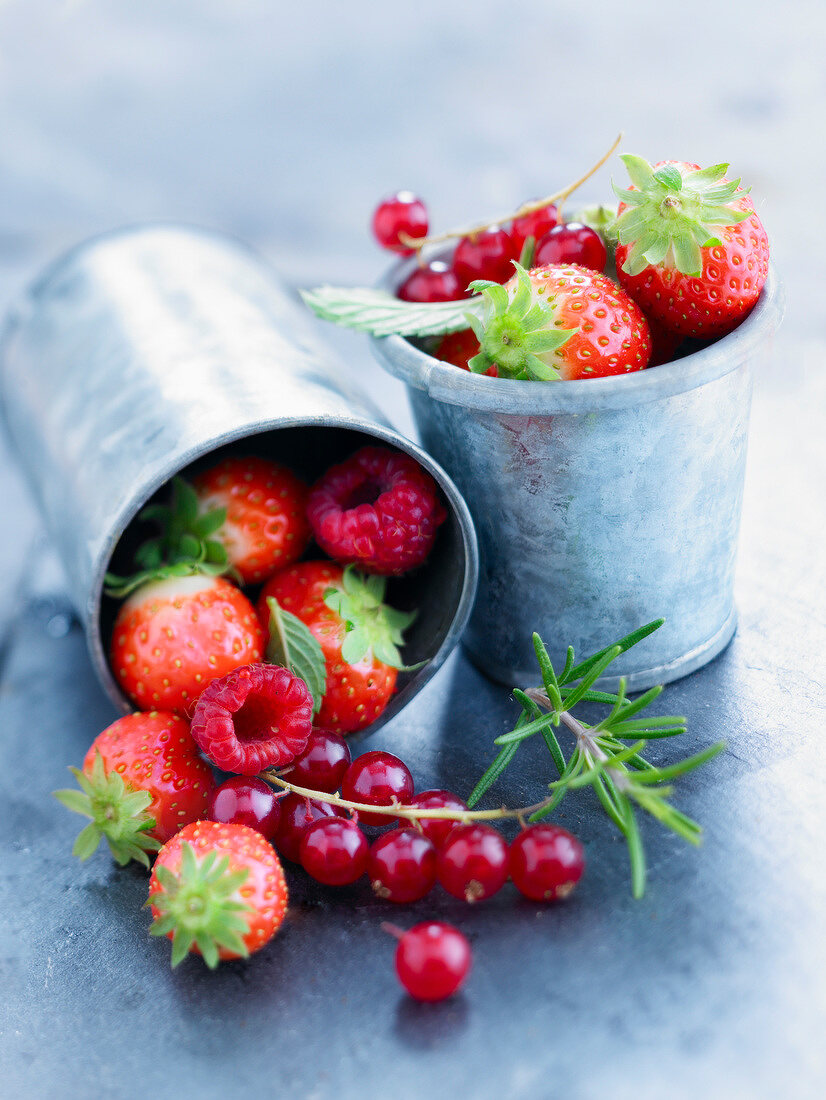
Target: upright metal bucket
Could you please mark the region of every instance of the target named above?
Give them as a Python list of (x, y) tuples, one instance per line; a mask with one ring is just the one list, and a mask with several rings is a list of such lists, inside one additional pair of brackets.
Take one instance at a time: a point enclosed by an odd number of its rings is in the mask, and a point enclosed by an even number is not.
[(517, 685), (538, 678), (530, 634), (540, 632), (555, 660), (563, 661), (569, 643), (583, 656), (604, 647), (645, 622), (664, 616), (666, 625), (616, 661), (603, 683), (609, 687), (623, 674), (639, 690), (683, 676), (714, 658), (730, 640), (736, 628), (733, 580), (742, 499), (753, 366), (768, 345), (782, 313), (781, 295), (772, 272), (752, 314), (732, 334), (681, 360), (638, 373), (610, 378), (544, 383), (477, 377), (433, 358), (399, 336), (372, 340), (381, 365), (406, 383), (423, 446), (450, 472), (468, 504), (480, 539), (480, 581), (477, 600), (464, 641), (474, 661), (493, 678)]
[(123, 230), (83, 244), (49, 268), (9, 314), (1, 351), (0, 398), (5, 421), (66, 569), (72, 600), (84, 625), (94, 666), (108, 694), (122, 709), (131, 709), (111, 675), (106, 655), (116, 605), (102, 594), (105, 571), (129, 568), (137, 513), (176, 473), (190, 474), (230, 453), (254, 453), (283, 462), (308, 481), (367, 442), (381, 441), (412, 455), (436, 478), (446, 498), (449, 513), (428, 563), (417, 572), (390, 582), (388, 600), (401, 608), (418, 608), (418, 617), (408, 632), (407, 664), (429, 661), (418, 673), (400, 675), (398, 692), (372, 730), (387, 721), (425, 684), (458, 641), (471, 609), (478, 572), (476, 542), (468, 511), (453, 482), (428, 455), (389, 426), (379, 410), (348, 381), (353, 372), (318, 340), (313, 321), (260, 259), (231, 239), (185, 228), (157, 226)]

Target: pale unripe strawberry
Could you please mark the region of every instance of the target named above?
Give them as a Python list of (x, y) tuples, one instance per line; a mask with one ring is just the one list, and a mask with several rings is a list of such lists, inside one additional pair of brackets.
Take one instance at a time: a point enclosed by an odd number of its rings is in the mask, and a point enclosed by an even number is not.
[(747, 192), (724, 175), (729, 165), (721, 164), (705, 169), (681, 161), (665, 161), (653, 166), (637, 156), (623, 156), (633, 185), (628, 189), (615, 189), (621, 203), (616, 227), (619, 239), (616, 255), (619, 282), (644, 311), (672, 332), (702, 338), (721, 337), (736, 327), (755, 305), (768, 273), (769, 248), (766, 233)]

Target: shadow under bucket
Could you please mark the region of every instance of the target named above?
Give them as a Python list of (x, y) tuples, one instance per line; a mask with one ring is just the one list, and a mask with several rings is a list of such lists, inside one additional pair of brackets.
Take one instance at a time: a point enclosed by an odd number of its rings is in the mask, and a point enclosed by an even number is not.
[[(476, 603), (463, 641), (476, 664), (493, 678), (514, 685), (538, 680), (531, 633), (540, 633), (555, 663), (563, 665), (568, 644), (583, 658), (652, 619), (665, 618), (664, 626), (618, 659), (601, 685), (612, 688), (625, 675), (629, 687), (639, 690), (689, 674), (716, 656), (730, 640), (736, 628), (733, 581), (743, 490), (753, 366), (768, 346), (782, 314), (782, 297), (772, 270), (754, 310), (731, 334), (680, 360), (633, 374), (577, 381), (529, 382), (476, 376), (441, 362), (399, 336), (371, 340), (380, 364), (405, 382), (423, 446), (451, 474), (469, 506), (479, 539), (480, 581)], [(407, 274), (408, 264), (392, 272), (391, 286)]]
[(196, 230), (159, 226), (118, 231), (80, 246), (49, 268), (10, 313), (3, 342), (0, 393), (5, 421), (66, 570), (71, 599), (83, 623), (96, 672), (110, 697), (123, 710), (133, 709), (114, 680), (106, 658), (117, 603), (102, 594), (105, 572), (127, 571), (142, 528), (137, 513), (179, 473), (189, 476), (231, 454), (262, 456), (283, 463), (308, 483), (365, 444), (381, 443), (412, 455), (438, 482), (449, 513), (427, 562), (418, 571), (389, 581), (387, 601), (402, 610), (418, 609), (402, 654), (407, 665), (428, 661), (420, 671), (399, 674), (398, 691), (369, 732), (386, 723), (421, 689), (457, 643), (468, 618), (478, 578), (476, 539), (466, 506), (450, 478), (428, 455), (393, 429), (376, 407), (349, 382), (347, 369), (318, 338), (313, 320), (260, 259), (232, 240)]

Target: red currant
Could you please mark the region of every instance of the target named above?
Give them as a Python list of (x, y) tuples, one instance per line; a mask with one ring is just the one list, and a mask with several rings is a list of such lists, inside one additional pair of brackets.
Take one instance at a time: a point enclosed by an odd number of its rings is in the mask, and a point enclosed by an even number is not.
[(522, 831), (512, 843), (509, 854), (509, 868), (514, 884), (527, 897), (536, 901), (552, 901), (564, 898), (569, 894), (582, 876), (584, 869), (584, 851), (579, 841), (564, 829), (550, 824), (535, 824)]
[(431, 921), (418, 924), (400, 936), (395, 957), (396, 970), (400, 982), (410, 995), (419, 1001), (434, 1002), (443, 1000), (457, 992), (467, 976), (471, 966), (472, 958), (470, 945), (466, 937), (457, 929), (447, 923)]
[(606, 246), (597, 232), (588, 226), (575, 222), (555, 226), (537, 242), (534, 259), (534, 267), (551, 263), (560, 264), (575, 263), (602, 272), (606, 266), (607, 256)]
[[(408, 803), (414, 794), (413, 778), (409, 770), (401, 760), (390, 753), (378, 751), (370, 751), (357, 758), (350, 766), (344, 776), (341, 789), (342, 797), (348, 801), (378, 805), (390, 805), (394, 800), (402, 805)], [(393, 823), (398, 819), (386, 815), (364, 812), (359, 815), (360, 822), (370, 825), (383, 825)]]
[(505, 840), (495, 828), (482, 824), (472, 824), (455, 826), (438, 854), (438, 880), (450, 894), (472, 903), (489, 897), (498, 891), (506, 881), (508, 874), (508, 849)]
[(379, 204), (373, 215), (372, 228), (375, 238), (383, 248), (402, 254), (408, 254), (413, 250), (401, 242), (400, 235), (403, 233), (412, 238), (426, 237), (428, 229), (428, 218), (426, 209), (421, 200), (408, 191), (400, 191)]
[(464, 297), (464, 287), (459, 284), (455, 271), (443, 261), (435, 260), (423, 267), (416, 267), (396, 293), (399, 298), (406, 301), (428, 303), (454, 301)]
[(529, 236), (533, 237), (535, 242), (539, 241), (548, 231), (558, 224), (559, 219), (558, 210), (554, 203), (530, 213), (514, 219), (511, 226), (510, 237), (518, 259), (526, 240)]
[(214, 789), (210, 795), (207, 808), (207, 816), (210, 821), (228, 824), (242, 824), (254, 829), (270, 841), (274, 837), (280, 820), (280, 806), (271, 787), (263, 781), (253, 777), (237, 776), (229, 779)]
[(344, 775), (351, 762), (351, 755), (349, 747), (343, 737), (334, 731), (313, 727), (305, 750), (282, 772), (293, 784), (332, 794), (338, 790)]
[(436, 879), (436, 851), (431, 842), (414, 828), (398, 828), (378, 838), (371, 847), (368, 860), (368, 873), (374, 892), (381, 898), (399, 903), (413, 902), (425, 896), (434, 886)]
[(463, 293), (474, 279), (485, 279), (504, 284), (514, 273), (512, 260), (519, 258), (509, 235), (503, 228), (491, 227), (473, 236), (462, 238), (457, 245), (453, 259), (453, 268), (460, 288)]
[(300, 845), (301, 862), (307, 872), (316, 880), (326, 885), (339, 886), (353, 883), (365, 873), (368, 857), (368, 844), (365, 836), (354, 821), (325, 817), (310, 823), (304, 830)]
[[(467, 810), (467, 805), (461, 798), (446, 790), (430, 790), (419, 793), (409, 804), (424, 809)], [(448, 835), (458, 823), (455, 819), (418, 818), (418, 826), (421, 831), (434, 845), (437, 849), (441, 847)]]
[(292, 793), (280, 799), (280, 821), (274, 837), (274, 843), (279, 853), (294, 862), (300, 862), (300, 846), (304, 831), (311, 823), (321, 818), (341, 816), (343, 811), (339, 812), (327, 803), (311, 800)]

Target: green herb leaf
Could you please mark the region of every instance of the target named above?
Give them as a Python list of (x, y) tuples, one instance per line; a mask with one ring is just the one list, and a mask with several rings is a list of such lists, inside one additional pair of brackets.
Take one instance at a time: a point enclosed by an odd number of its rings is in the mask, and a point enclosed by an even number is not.
[(326, 688), (326, 662), (319, 642), (304, 623), (294, 615), (282, 608), (273, 596), (266, 600), (270, 612), (269, 635), (266, 657), (268, 662), (288, 669), (305, 682), (313, 698), (313, 714), (319, 711)]
[[(692, 844), (700, 843), (701, 827), (667, 801), (674, 792), (668, 782), (710, 761), (724, 746), (719, 742), (675, 763), (657, 768), (642, 756), (649, 738), (679, 735), (685, 731), (685, 718), (673, 716), (643, 716), (643, 712), (661, 695), (662, 687), (651, 688), (632, 701), (626, 697), (626, 681), (621, 678), (617, 693), (594, 691), (591, 686), (620, 654), (648, 636), (662, 624), (661, 618), (643, 626), (576, 665), (574, 650), (569, 646), (562, 674), (558, 676), (540, 636), (532, 636), (544, 687), (513, 691), (523, 710), (513, 730), (494, 739), (500, 751), (473, 790), (469, 805), (474, 805), (507, 768), (522, 742), (541, 731), (560, 777), (548, 784), (550, 795), (542, 802), (517, 812), (535, 822), (550, 816), (568, 792), (591, 786), (609, 819), (626, 837), (631, 867), (632, 893), (640, 898), (645, 890), (646, 862), (634, 809), (641, 809)], [(571, 711), (582, 702), (600, 703), (611, 707), (608, 715), (591, 727), (574, 716)], [(575, 735), (575, 745), (567, 763), (553, 728), (562, 726)], [(622, 740), (634, 738), (634, 744), (624, 745)]]
[(339, 288), (324, 286), (310, 291), (302, 291), (301, 295), (306, 305), (320, 318), (341, 326), (371, 333), (376, 336), (417, 336), (438, 335), (468, 328), (467, 313), (481, 316), (482, 298), (473, 298), (443, 303), (414, 303), (403, 301), (388, 292), (369, 288)]

